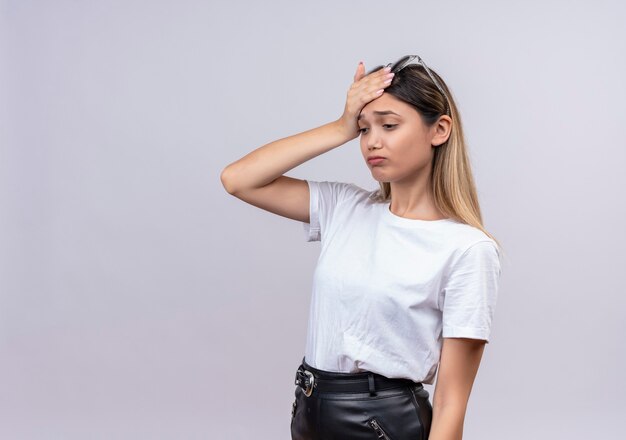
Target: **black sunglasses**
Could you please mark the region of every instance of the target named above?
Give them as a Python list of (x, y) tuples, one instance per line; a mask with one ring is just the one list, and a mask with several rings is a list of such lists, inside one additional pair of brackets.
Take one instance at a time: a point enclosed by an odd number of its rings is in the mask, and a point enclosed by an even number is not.
[(385, 67), (391, 66), (390, 72), (395, 73), (399, 72), (405, 67), (411, 64), (415, 64), (423, 66), (425, 70), (435, 85), (445, 98), (446, 102), (446, 114), (450, 115), (449, 114), (449, 102), (448, 96), (443, 89), (430, 70), (421, 58), (417, 55), (408, 55), (403, 57), (395, 63), (390, 63), (386, 65), (381, 65), (374, 68), (368, 71), (365, 75), (368, 75), (381, 69)]

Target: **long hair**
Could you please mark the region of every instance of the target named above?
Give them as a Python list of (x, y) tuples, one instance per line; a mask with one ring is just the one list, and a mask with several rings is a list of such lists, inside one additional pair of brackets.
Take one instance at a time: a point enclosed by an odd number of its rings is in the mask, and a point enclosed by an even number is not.
[[(441, 77), (429, 67), (431, 72), (449, 97), (450, 116), (452, 120), (451, 132), (446, 142), (436, 147), (432, 161), (431, 178), (435, 205), (445, 216), (455, 220), (478, 228), (500, 245), (497, 239), (484, 228), (482, 216), (462, 126), (461, 118), (451, 92)], [(446, 114), (446, 100), (427, 73), (421, 65), (411, 64), (397, 72), (392, 81), (385, 91), (415, 108), (426, 125), (430, 127), (437, 122), (440, 116)], [(378, 201), (391, 201), (391, 186), (389, 182), (379, 182), (380, 190), (375, 197)]]

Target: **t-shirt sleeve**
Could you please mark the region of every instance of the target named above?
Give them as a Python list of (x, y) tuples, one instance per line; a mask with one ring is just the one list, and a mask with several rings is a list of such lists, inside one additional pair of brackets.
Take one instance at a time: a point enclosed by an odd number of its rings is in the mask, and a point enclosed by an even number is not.
[(309, 186), (310, 194), (309, 205), (310, 223), (302, 222), (306, 241), (321, 241), (322, 236), (330, 225), (337, 204), (345, 198), (351, 192), (357, 188), (352, 184), (341, 182), (318, 181), (306, 180)]
[(463, 337), (485, 340), (488, 344), (497, 300), (501, 272), (500, 255), (496, 242), (491, 241), (480, 241), (472, 245), (457, 259), (449, 273), (443, 289), (443, 314), (442, 337)]

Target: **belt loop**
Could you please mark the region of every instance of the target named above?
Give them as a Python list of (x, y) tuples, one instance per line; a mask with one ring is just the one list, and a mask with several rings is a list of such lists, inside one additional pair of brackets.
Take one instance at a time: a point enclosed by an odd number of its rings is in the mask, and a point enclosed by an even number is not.
[(375, 388), (375, 384), (374, 377), (373, 373), (369, 373), (368, 376), (369, 388), (370, 396), (372, 396), (376, 395)]

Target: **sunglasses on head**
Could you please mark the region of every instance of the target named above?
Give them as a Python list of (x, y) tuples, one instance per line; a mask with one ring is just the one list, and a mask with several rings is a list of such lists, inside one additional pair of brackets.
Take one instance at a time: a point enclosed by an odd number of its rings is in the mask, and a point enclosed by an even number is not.
[(368, 75), (381, 69), (385, 67), (391, 66), (390, 72), (395, 73), (399, 72), (405, 67), (411, 64), (415, 64), (423, 66), (425, 70), (435, 85), (445, 98), (446, 102), (446, 114), (449, 114), (449, 100), (447, 95), (443, 89), (430, 70), (421, 58), (417, 55), (408, 55), (403, 57), (395, 63), (390, 63), (386, 65), (381, 65), (369, 70), (365, 75)]

